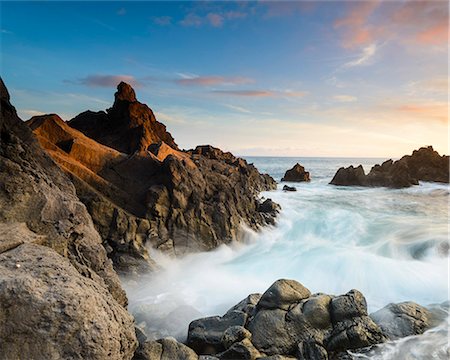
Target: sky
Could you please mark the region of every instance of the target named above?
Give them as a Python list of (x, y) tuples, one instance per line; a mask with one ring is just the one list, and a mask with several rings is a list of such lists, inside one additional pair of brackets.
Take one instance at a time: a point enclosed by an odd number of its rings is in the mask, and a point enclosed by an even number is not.
[(399, 157), (421, 146), (431, 145), (442, 154), (448, 154), (448, 3), (444, 1), (372, 1), (235, 2), (177, 2), (173, 1), (155, 2), (0, 2), (0, 23), (1, 75), (10, 92), (13, 104), (23, 120), (42, 113), (58, 113), (65, 121), (88, 109), (95, 111), (110, 108), (117, 83), (124, 80), (134, 86), (139, 100), (152, 108), (158, 120), (166, 125), (180, 147), (188, 149), (200, 144), (210, 144), (239, 155), (282, 156)]

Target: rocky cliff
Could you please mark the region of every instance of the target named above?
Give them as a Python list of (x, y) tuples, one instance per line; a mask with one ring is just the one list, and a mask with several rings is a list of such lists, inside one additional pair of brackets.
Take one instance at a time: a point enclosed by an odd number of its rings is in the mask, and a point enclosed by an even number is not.
[(272, 224), (277, 211), (275, 207), (262, 206), (257, 196), (261, 191), (275, 189), (276, 183), (270, 176), (260, 174), (253, 165), (211, 146), (200, 146), (190, 151), (180, 151), (163, 125), (156, 121), (152, 111), (145, 105), (137, 101), (134, 91), (128, 84), (120, 83), (113, 107), (105, 113), (85, 112), (67, 123), (54, 114), (34, 117), (27, 122), (42, 145), (59, 165), (70, 175), (80, 198), (86, 206), (117, 269), (142, 271), (143, 262), (151, 265), (145, 246), (149, 244), (156, 248), (177, 255), (192, 251), (207, 250), (238, 239), (243, 225), (256, 229), (265, 224)]
[(402, 188), (417, 185), (419, 181), (425, 181), (449, 183), (449, 156), (441, 155), (430, 146), (418, 149), (413, 151), (412, 155), (405, 155), (398, 161), (388, 160), (380, 165), (375, 165), (366, 176), (361, 165), (355, 168), (351, 166), (347, 168), (341, 168), (337, 171), (330, 184), (335, 185), (348, 186), (352, 185), (357, 186), (378, 186), (394, 188)]
[(41, 148), (30, 130), (17, 116), (4, 83), (0, 80), (1, 109), (0, 126), (0, 330), (0, 359), (26, 358), (30, 359), (89, 358), (93, 359), (116, 358), (131, 359), (137, 344), (132, 316), (125, 310), (127, 299), (88, 212), (77, 196), (73, 185), (70, 180)]

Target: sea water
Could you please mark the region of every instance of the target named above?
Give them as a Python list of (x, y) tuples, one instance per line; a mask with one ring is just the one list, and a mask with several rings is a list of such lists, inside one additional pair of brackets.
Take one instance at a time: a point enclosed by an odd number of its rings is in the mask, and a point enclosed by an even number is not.
[[(434, 183), (425, 183), (405, 189), (339, 187), (328, 184), (339, 167), (362, 164), (367, 172), (375, 163), (380, 163), (385, 159), (247, 157), (247, 161), (254, 164), (260, 172), (268, 173), (279, 182), (277, 190), (262, 193), (261, 198), (270, 198), (282, 206), (275, 226), (266, 228), (256, 233), (248, 230), (240, 243), (220, 247), (214, 251), (189, 255), (180, 259), (169, 258), (152, 250), (152, 254), (163, 268), (159, 273), (133, 284), (124, 282), (129, 298), (131, 311), (147, 310), (155, 315), (153, 329), (161, 336), (172, 335), (182, 339), (186, 336), (188, 322), (202, 316), (221, 315), (229, 308), (251, 293), (262, 292), (279, 278), (295, 279), (314, 292), (342, 294), (352, 289), (358, 289), (366, 296), (370, 313), (392, 302), (411, 301), (424, 305), (445, 302), (448, 298), (448, 267), (449, 263), (448, 224), (449, 185)], [(297, 188), (297, 192), (283, 192), (280, 181), (285, 171), (293, 167), (299, 161), (311, 175), (311, 183), (288, 183)], [(447, 344), (444, 353), (448, 351), (446, 332), (435, 332), (408, 342), (423, 349), (419, 342), (433, 339), (437, 348), (439, 342)], [(405, 342), (398, 342), (367, 356), (390, 359), (389, 352), (405, 346)], [(177, 321), (173, 327), (174, 317)]]

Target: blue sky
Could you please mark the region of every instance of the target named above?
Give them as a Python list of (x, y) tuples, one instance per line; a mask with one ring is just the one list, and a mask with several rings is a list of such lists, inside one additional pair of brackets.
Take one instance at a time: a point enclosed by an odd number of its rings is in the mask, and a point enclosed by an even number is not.
[(292, 2), (1, 2), (1, 73), (21, 118), (25, 120), (36, 114), (57, 113), (66, 120), (85, 110), (103, 110), (111, 105), (116, 84), (123, 79), (135, 86), (139, 101), (149, 104), (183, 149), (207, 142), (240, 155), (342, 156), (400, 156), (420, 146), (432, 144), (440, 152), (448, 154), (448, 4), (442, 1)]

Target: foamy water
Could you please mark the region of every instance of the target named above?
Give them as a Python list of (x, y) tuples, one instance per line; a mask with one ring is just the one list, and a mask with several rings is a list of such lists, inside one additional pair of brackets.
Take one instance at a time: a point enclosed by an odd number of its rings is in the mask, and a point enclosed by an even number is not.
[[(276, 191), (260, 194), (271, 198), (283, 207), (275, 227), (267, 228), (258, 233), (249, 232), (242, 243), (221, 247), (212, 252), (193, 254), (181, 259), (170, 259), (152, 250), (152, 254), (164, 268), (159, 274), (144, 279), (138, 284), (125, 283), (130, 302), (130, 311), (153, 313), (150, 327), (161, 335), (173, 335), (181, 339), (186, 335), (188, 323), (197, 317), (221, 314), (250, 293), (263, 292), (275, 279), (288, 278), (297, 280), (314, 292), (341, 294), (353, 288), (360, 290), (366, 297), (370, 312), (375, 311), (389, 303), (411, 300), (423, 305), (442, 302), (448, 300), (448, 212), (449, 186), (441, 184), (424, 183), (412, 188), (397, 190), (378, 188), (336, 187), (327, 184), (340, 166), (357, 165), (362, 162), (366, 171), (379, 160), (373, 159), (330, 159), (248, 158), (263, 172), (267, 172), (279, 181), (285, 171), (299, 161), (311, 172), (311, 183), (294, 184), (298, 192), (283, 192), (281, 183)], [(415, 345), (422, 340), (412, 340)], [(378, 353), (370, 357), (383, 356)]]

